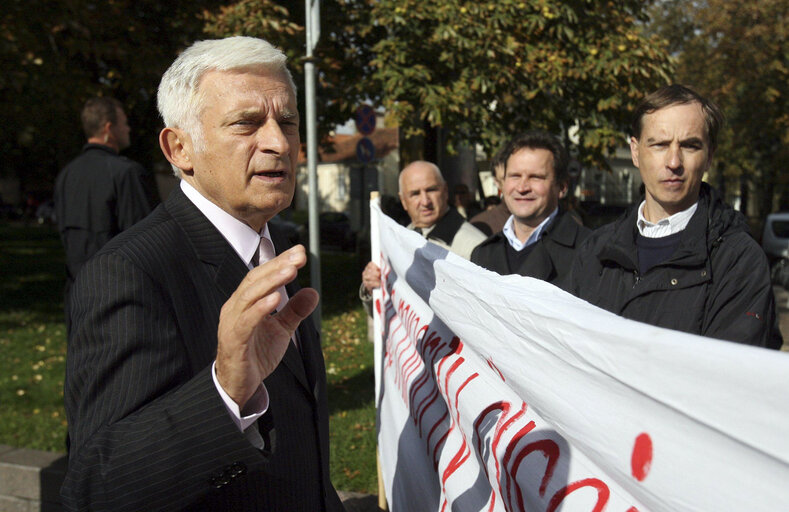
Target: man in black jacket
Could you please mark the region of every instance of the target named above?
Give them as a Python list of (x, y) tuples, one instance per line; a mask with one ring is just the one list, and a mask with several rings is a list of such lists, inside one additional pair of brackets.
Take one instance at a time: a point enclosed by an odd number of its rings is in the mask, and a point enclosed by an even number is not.
[(86, 102), (81, 113), (81, 119), (87, 142), (80, 155), (64, 167), (57, 177), (54, 194), (57, 221), (66, 256), (67, 292), (81, 266), (113, 237), (130, 227), (149, 214), (152, 209), (149, 174), (140, 164), (117, 154), (130, 145), (130, 129), (121, 103), (117, 99), (106, 97), (95, 97)]
[(745, 218), (723, 202), (716, 192), (702, 181), (703, 174), (709, 169), (716, 146), (716, 137), (723, 119), (717, 105), (681, 85), (669, 85), (646, 97), (635, 111), (630, 142), (633, 163), (640, 171), (645, 187), (645, 200), (615, 222), (596, 230), (579, 249), (572, 268), (568, 290), (581, 298), (624, 317), (663, 327), (751, 345), (779, 348), (782, 342), (776, 323), (775, 305), (766, 258), (760, 246), (751, 238)]
[(567, 152), (557, 138), (545, 132), (531, 131), (516, 137), (506, 145), (500, 154), (505, 167), (502, 183), (504, 201), (511, 214), (502, 231), (493, 235), (474, 249), (471, 258), (472, 262), (503, 275), (515, 273), (544, 280), (553, 283), (559, 282), (567, 275), (576, 249), (590, 232), (559, 208), (559, 200), (566, 195), (569, 186), (568, 159)]

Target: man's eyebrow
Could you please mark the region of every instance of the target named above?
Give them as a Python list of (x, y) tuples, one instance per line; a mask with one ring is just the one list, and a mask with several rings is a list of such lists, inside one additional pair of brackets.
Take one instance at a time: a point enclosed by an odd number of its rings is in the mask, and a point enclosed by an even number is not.
[(696, 136), (692, 136), (687, 138), (680, 141), (681, 144), (704, 144), (704, 139)]

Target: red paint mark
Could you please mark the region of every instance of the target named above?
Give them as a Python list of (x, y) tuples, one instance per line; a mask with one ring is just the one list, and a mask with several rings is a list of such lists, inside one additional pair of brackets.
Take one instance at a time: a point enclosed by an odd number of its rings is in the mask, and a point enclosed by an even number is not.
[(506, 380), (503, 375), (502, 373), (496, 366), (490, 358), (487, 358), (486, 361), (490, 368), (497, 372), (497, 373), (504, 382), (506, 382)]
[(598, 500), (591, 512), (603, 512), (610, 496), (610, 491), (605, 483), (598, 479), (594, 478), (589, 478), (572, 483), (559, 490), (552, 498), (545, 512), (552, 512), (556, 511), (562, 502), (568, 495), (577, 490), (586, 487), (591, 487), (597, 490), (598, 494)]
[(380, 299), (376, 299), (375, 303), (375, 307), (378, 314), (381, 315), (381, 306)]
[(636, 437), (631, 459), (631, 466), (632, 474), (638, 481), (642, 481), (648, 476), (651, 466), (653, 455), (653, 447), (651, 437), (646, 433), (641, 433)]
[(629, 512), (639, 512), (639, 511), (636, 507), (632, 506), (626, 511)]
[[(534, 451), (541, 451), (547, 460), (546, 468), (540, 485), (539, 492), (541, 497), (545, 495), (546, 488), (553, 474), (560, 457), (560, 448), (552, 439), (543, 439), (529, 444), (522, 449), (515, 458), (511, 470), (512, 475), (516, 475), (520, 465), (524, 458)], [(519, 505), (522, 505), (522, 498), (519, 498)], [(521, 488), (517, 488), (519, 495)]]

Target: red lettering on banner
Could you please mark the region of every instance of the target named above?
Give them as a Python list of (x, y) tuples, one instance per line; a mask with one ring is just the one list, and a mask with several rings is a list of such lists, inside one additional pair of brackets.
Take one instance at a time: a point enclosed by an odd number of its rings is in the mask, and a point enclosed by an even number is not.
[(553, 512), (557, 510), (559, 506), (566, 497), (573, 492), (586, 487), (591, 487), (597, 490), (598, 496), (597, 503), (591, 512), (602, 512), (606, 505), (610, 496), (610, 491), (607, 485), (599, 479), (593, 478), (588, 478), (570, 484), (561, 489), (554, 495), (549, 504), (545, 512)]
[(647, 477), (651, 467), (653, 452), (652, 441), (650, 436), (646, 433), (642, 433), (636, 437), (631, 459), (631, 468), (633, 476), (639, 481), (643, 481)]
[[(560, 448), (553, 440), (547, 439), (543, 439), (529, 444), (519, 451), (511, 467), (508, 471), (510, 476), (516, 475), (522, 461), (531, 453), (538, 450), (542, 452), (548, 460), (546, 467), (539, 489), (539, 496), (544, 496), (548, 484), (553, 475), (555, 468), (560, 456)], [(517, 501), (520, 510), (523, 510), (523, 495), (520, 486), (516, 486)], [(508, 487), (511, 480), (508, 477)], [(507, 493), (511, 495), (509, 487)]]
[[(505, 501), (511, 505), (513, 501), (512, 492), (512, 487), (515, 480), (516, 471), (513, 471), (510, 467), (509, 462), (515, 453), (515, 449), (520, 440), (536, 427), (535, 421), (531, 420), (516, 433), (506, 447), (504, 456), (501, 460), (505, 470), (506, 487), (503, 493)], [(522, 511), (523, 508), (523, 500), (520, 486), (516, 484), (516, 497)], [(519, 414), (525, 413), (526, 408), (525, 402)], [(514, 421), (520, 415), (516, 415), (510, 422)], [(497, 474), (497, 482), (499, 478)]]

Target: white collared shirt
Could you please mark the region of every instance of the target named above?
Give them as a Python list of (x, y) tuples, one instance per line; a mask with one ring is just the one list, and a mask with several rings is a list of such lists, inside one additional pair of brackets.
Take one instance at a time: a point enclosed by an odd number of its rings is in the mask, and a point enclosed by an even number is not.
[(698, 201), (687, 209), (660, 220), (656, 223), (649, 222), (645, 217), (643, 213), (646, 202), (643, 200), (638, 209), (637, 227), (641, 235), (647, 238), (660, 238), (680, 232), (684, 230), (698, 207)]
[(525, 242), (521, 242), (516, 236), (513, 224), (514, 224), (514, 215), (510, 215), (502, 230), (509, 243), (514, 250), (519, 251), (539, 241), (546, 227), (555, 219), (558, 214), (558, 206), (552, 213), (537, 226)]
[(234, 217), (205, 197), (186, 181), (181, 179), (181, 188), (184, 193), (218, 230), (251, 270), (253, 257), (259, 248), (260, 238), (267, 238), (273, 244), (267, 223), (264, 228), (263, 232), (259, 234), (248, 225)]
[[(259, 249), (261, 236), (271, 240), (267, 223), (262, 234), (258, 234), (251, 227), (234, 217), (206, 198), (190, 184), (182, 179), (180, 183), (180, 187), (189, 200), (198, 208), (217, 229), (233, 248), (250, 269), (252, 258)], [(241, 431), (245, 431), (259, 418), (266, 412), (269, 405), (269, 397), (263, 382), (244, 408), (255, 412), (243, 416), (238, 405), (225, 391), (218, 382), (216, 375), (216, 361), (212, 366), (212, 377), (216, 388), (222, 398), (231, 417)], [(258, 432), (257, 438), (261, 438)]]

